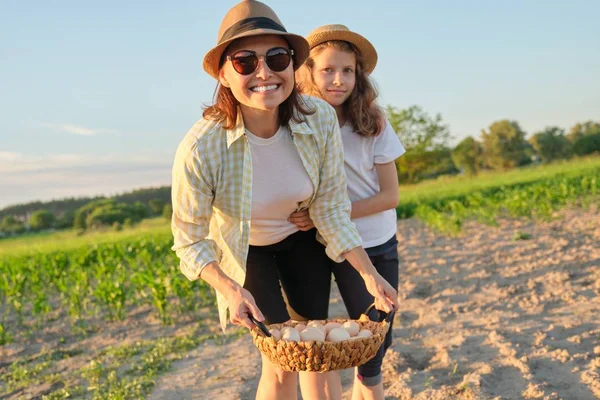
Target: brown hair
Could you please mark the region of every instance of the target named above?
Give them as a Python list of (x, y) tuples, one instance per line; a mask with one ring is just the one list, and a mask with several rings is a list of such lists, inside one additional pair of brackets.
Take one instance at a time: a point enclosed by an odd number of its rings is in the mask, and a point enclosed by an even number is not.
[[(213, 98), (214, 104), (205, 106), (203, 113), (204, 118), (219, 121), (224, 129), (231, 129), (236, 125), (239, 102), (232, 93), (231, 89), (218, 83), (217, 84)], [(315, 110), (309, 109), (303, 101), (295, 82), (292, 91), (288, 98), (281, 103), (278, 107), (278, 118), (280, 126), (288, 126), (290, 120), (299, 123), (305, 121), (304, 116), (313, 114)], [(223, 67), (227, 48), (223, 53), (219, 66), (219, 70)], [(297, 60), (293, 59), (294, 67)]]
[(362, 56), (353, 45), (345, 41), (334, 40), (322, 43), (312, 48), (309, 56), (302, 67), (297, 72), (297, 79), (301, 92), (323, 98), (323, 96), (314, 82), (312, 71), (314, 64), (314, 57), (328, 47), (332, 47), (342, 51), (355, 54), (356, 58), (356, 72), (355, 70), (356, 81), (355, 86), (350, 96), (343, 104), (344, 117), (349, 121), (356, 132), (361, 135), (366, 137), (378, 135), (384, 129), (384, 114), (382, 110), (376, 102), (378, 93), (374, 84), (364, 71)]

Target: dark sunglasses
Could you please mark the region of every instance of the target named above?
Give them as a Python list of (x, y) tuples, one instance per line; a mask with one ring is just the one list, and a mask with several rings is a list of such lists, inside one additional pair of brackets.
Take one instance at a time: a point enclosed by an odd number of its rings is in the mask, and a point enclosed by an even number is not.
[(246, 50), (242, 50), (230, 55), (226, 56), (226, 60), (231, 61), (233, 67), (240, 75), (248, 75), (254, 72), (258, 67), (259, 58), (263, 58), (269, 68), (270, 69), (275, 72), (280, 72), (285, 70), (289, 65), (292, 59), (294, 53), (292, 48), (289, 50), (283, 47), (276, 47), (268, 50), (265, 56), (258, 56), (255, 51)]

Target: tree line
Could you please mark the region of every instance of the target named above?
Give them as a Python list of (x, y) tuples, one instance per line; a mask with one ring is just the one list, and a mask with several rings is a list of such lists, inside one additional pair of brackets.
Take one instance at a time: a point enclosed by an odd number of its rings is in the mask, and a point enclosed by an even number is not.
[(419, 105), (400, 110), (394, 107), (388, 107), (387, 112), (390, 122), (407, 149), (407, 153), (396, 161), (399, 183), (412, 183), (446, 174), (458, 174), (475, 175), (482, 170), (505, 170), (533, 163), (545, 163), (577, 156), (583, 156), (600, 152), (600, 123), (593, 121), (577, 123), (566, 132), (562, 127), (550, 126), (528, 137), (517, 121), (505, 119), (493, 122), (488, 128), (482, 130), (479, 138), (468, 136), (452, 148), (449, 144), (451, 137), (448, 126), (444, 124), (440, 115), (430, 116)]
[[(542, 163), (600, 152), (600, 123), (592, 121), (577, 123), (566, 132), (562, 127), (551, 126), (535, 133), (529, 138), (518, 122), (506, 119), (493, 122), (488, 128), (482, 130), (479, 138), (468, 136), (454, 147), (449, 146), (451, 138), (449, 127), (444, 123), (440, 114), (431, 116), (420, 107), (415, 105), (405, 109), (388, 106), (386, 110), (391, 124), (407, 149), (407, 153), (396, 161), (399, 184), (412, 183), (442, 175), (463, 173), (472, 176), (483, 170), (504, 170), (534, 163)], [(79, 231), (104, 227), (110, 227), (117, 230), (133, 225), (145, 218), (162, 215), (167, 218), (171, 217), (170, 186), (155, 188), (139, 189), (112, 197), (72, 198), (47, 202), (33, 202), (6, 207), (0, 211), (0, 236), (12, 235), (32, 231), (73, 228)]]

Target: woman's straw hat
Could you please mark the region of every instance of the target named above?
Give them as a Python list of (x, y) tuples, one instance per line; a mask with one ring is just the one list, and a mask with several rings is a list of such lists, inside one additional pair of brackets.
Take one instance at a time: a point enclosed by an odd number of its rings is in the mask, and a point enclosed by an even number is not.
[(307, 36), (307, 40), (311, 49), (318, 45), (328, 41), (345, 41), (350, 43), (357, 49), (364, 59), (363, 67), (366, 73), (371, 73), (374, 69), (377, 63), (378, 56), (374, 47), (366, 38), (359, 34), (351, 31), (344, 25), (337, 24), (328, 24), (315, 29)]
[(299, 35), (288, 33), (274, 11), (264, 3), (253, 0), (244, 0), (236, 5), (228, 11), (223, 20), (220, 27), (216, 46), (206, 53), (203, 63), (204, 70), (216, 79), (218, 79), (218, 73), (222, 56), (227, 46), (237, 39), (250, 36), (273, 34), (283, 36), (294, 51), (294, 69), (297, 69), (305, 60), (309, 53), (309, 48), (306, 39)]

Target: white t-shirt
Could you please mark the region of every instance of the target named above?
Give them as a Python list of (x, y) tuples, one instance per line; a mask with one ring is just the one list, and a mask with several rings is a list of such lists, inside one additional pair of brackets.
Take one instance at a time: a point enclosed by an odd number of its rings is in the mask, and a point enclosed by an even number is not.
[[(380, 191), (379, 183), (375, 164), (384, 164), (393, 161), (400, 156), (405, 153), (405, 149), (388, 120), (383, 130), (379, 135), (372, 137), (364, 137), (355, 132), (349, 122), (341, 127), (341, 132), (344, 150), (345, 168), (347, 179), (347, 189), (349, 197), (352, 202), (364, 199), (373, 196)], [(394, 209), (381, 212), (353, 220), (363, 241), (363, 246), (367, 248), (383, 244), (396, 233), (396, 213)]]
[(252, 157), (252, 200), (249, 245), (263, 246), (277, 243), (298, 230), (297, 226), (287, 221), (290, 214), (297, 210), (299, 204), (311, 196), (313, 192), (313, 185), (294, 144), (291, 137), (291, 133), (287, 127), (281, 127), (273, 137), (265, 139), (258, 137), (246, 130)]

